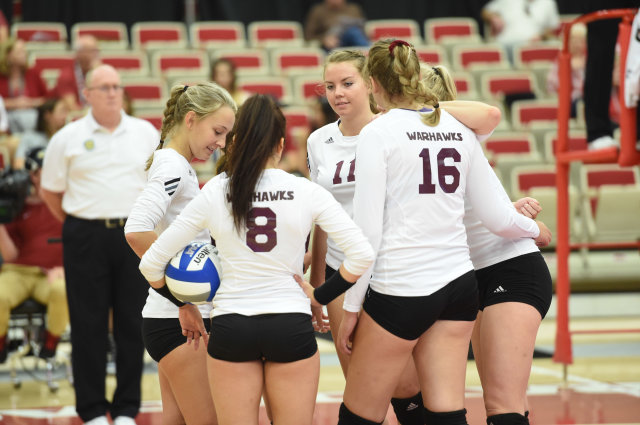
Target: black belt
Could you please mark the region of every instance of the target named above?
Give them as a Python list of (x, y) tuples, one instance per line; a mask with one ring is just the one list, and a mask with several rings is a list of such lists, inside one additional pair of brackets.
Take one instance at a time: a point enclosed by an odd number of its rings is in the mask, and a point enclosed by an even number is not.
[(111, 229), (120, 228), (124, 228), (127, 220), (127, 218), (117, 218), (95, 219), (86, 219), (73, 216), (75, 219), (83, 221), (102, 225), (106, 228)]

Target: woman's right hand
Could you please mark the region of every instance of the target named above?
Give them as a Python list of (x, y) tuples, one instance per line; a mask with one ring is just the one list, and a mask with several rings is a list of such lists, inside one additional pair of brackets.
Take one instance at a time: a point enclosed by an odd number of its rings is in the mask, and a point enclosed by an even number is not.
[(199, 348), (200, 337), (203, 338), (205, 346), (208, 344), (209, 336), (206, 330), (202, 316), (198, 308), (192, 304), (186, 304), (179, 308), (179, 319), (182, 330), (182, 334), (187, 338), (187, 344), (189, 344), (193, 341), (195, 350)]

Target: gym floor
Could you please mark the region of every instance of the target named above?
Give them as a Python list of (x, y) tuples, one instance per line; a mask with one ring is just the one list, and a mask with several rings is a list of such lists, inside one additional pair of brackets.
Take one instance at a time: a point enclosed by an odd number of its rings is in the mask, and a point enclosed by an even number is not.
[[(574, 363), (567, 368), (567, 379), (565, 383), (563, 366), (554, 362), (549, 356), (553, 351), (555, 332), (555, 321), (552, 314), (544, 320), (538, 335), (529, 389), (530, 421), (532, 425), (561, 424), (640, 424), (640, 315), (638, 294), (621, 295), (608, 299), (595, 294), (582, 308), (571, 305), (571, 331), (597, 330), (598, 333), (576, 333), (572, 336)], [(44, 362), (37, 363), (39, 370), (31, 375), (23, 372), (18, 375), (22, 382), (21, 387), (16, 389), (11, 381), (7, 364), (0, 365), (0, 424), (13, 425), (37, 425), (41, 424), (78, 425), (83, 422), (75, 415), (73, 388), (66, 375), (65, 361), (68, 357), (70, 349), (69, 344), (62, 344), (57, 355), (59, 366), (53, 371), (60, 389), (52, 393), (44, 380)], [(332, 342), (318, 338), (322, 365), (314, 425), (335, 425), (344, 383)], [(155, 363), (147, 357), (143, 386), (143, 404), (141, 413), (136, 420), (139, 425), (161, 425), (161, 403)], [(468, 421), (470, 425), (484, 425), (485, 421), (480, 384), (474, 361), (470, 359), (467, 370), (467, 399)], [(602, 306), (606, 304), (620, 312), (620, 301), (636, 314), (612, 315), (603, 316)], [(107, 393), (112, 393), (115, 383), (113, 376), (108, 376)], [(260, 425), (269, 425), (265, 412), (261, 409)], [(28, 368), (34, 368), (34, 358), (27, 358), (23, 365)], [(397, 425), (391, 408), (388, 417), (390, 425)], [(599, 306), (598, 311), (588, 307), (594, 303)]]

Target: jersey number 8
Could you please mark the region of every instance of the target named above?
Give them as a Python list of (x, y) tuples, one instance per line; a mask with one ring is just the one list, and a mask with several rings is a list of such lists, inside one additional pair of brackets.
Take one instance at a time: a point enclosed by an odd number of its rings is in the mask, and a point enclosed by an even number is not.
[[(269, 252), (277, 245), (277, 234), (275, 230), (277, 225), (276, 214), (269, 207), (254, 207), (249, 211), (248, 215), (246, 239), (246, 244), (255, 252)], [(262, 224), (257, 223), (259, 217), (263, 217), (266, 219), (266, 223)], [(259, 242), (258, 240), (258, 236), (263, 236)]]

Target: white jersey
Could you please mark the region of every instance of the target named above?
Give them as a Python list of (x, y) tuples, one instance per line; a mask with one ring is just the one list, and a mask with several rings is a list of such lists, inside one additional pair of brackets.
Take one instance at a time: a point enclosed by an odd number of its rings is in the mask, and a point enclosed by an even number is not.
[[(353, 199), (355, 187), (355, 154), (359, 136), (343, 136), (338, 126), (340, 121), (323, 126), (312, 133), (307, 140), (307, 150), (308, 162), (311, 180), (319, 184), (330, 192), (348, 214), (353, 217)], [(336, 271), (344, 259), (344, 255), (332, 238), (327, 238), (327, 247), (326, 264)]]
[[(492, 233), (482, 222), (466, 195), (465, 197), (465, 207), (464, 224), (466, 229), (467, 239), (470, 251), (470, 255), (475, 271), (518, 256), (533, 252), (540, 251), (532, 238), (505, 238)], [(500, 181), (491, 167), (485, 157), (484, 163), (490, 180), (488, 184), (492, 187), (504, 203), (510, 207), (514, 207), (511, 202)]]
[(361, 140), (356, 152), (356, 184), (354, 202), (354, 220), (363, 230), (377, 255), (371, 274), (367, 273), (346, 294), (344, 308), (349, 311), (359, 311), (368, 283), (375, 292), (398, 296), (421, 296), (430, 295), (461, 275), (473, 269), (463, 222), (465, 195), (485, 225), (492, 231), (504, 237), (537, 237), (540, 231), (534, 221), (517, 213), (514, 208), (505, 204), (490, 183), (490, 177), (484, 164), (485, 158), (474, 133), (443, 110), (438, 127), (429, 127), (422, 123), (419, 112), (402, 109), (393, 109), (364, 127), (360, 134)]
[(209, 181), (198, 195), (143, 256), (140, 266), (143, 275), (150, 281), (161, 280), (166, 265), (174, 253), (189, 243), (197, 233), (206, 227), (216, 241), (222, 264), (222, 277), (220, 286), (213, 300), (213, 316), (234, 313), (245, 315), (297, 312), (311, 314), (309, 300), (294, 279), (294, 274), (302, 275), (302, 269), (306, 238), (315, 222), (331, 236), (346, 255), (344, 266), (348, 272), (359, 275), (367, 269), (373, 260), (373, 252), (361, 231), (327, 190), (307, 179), (294, 176), (278, 169), (266, 169), (256, 186), (248, 227), (238, 232), (234, 225), (229, 203), (226, 199), (228, 183), (227, 175), (219, 175)]
[[(130, 213), (125, 226), (125, 233), (154, 231), (159, 235), (170, 225), (184, 208), (200, 191), (196, 173), (187, 160), (174, 149), (155, 150), (153, 162), (148, 172), (147, 183), (143, 191), (137, 199)], [(150, 287), (148, 297), (141, 315), (146, 318), (178, 318), (178, 307)], [(203, 231), (193, 239), (197, 241), (210, 242), (209, 232)], [(208, 317), (212, 307), (208, 304), (198, 306), (204, 317)]]

